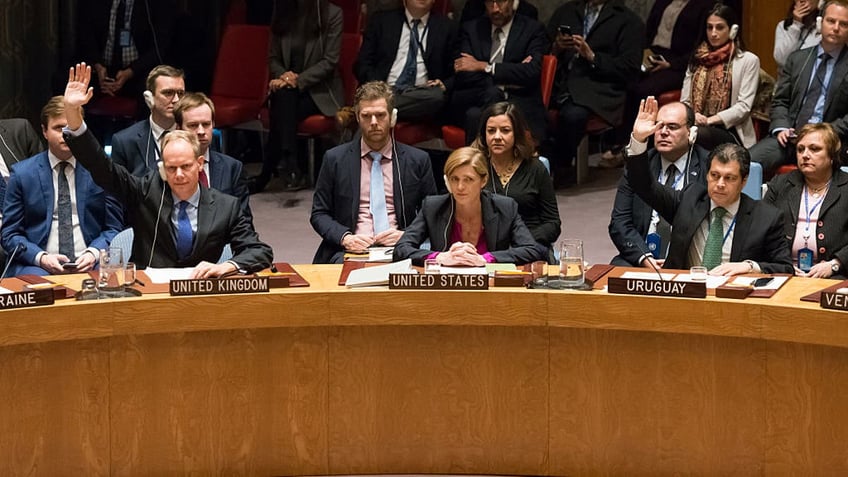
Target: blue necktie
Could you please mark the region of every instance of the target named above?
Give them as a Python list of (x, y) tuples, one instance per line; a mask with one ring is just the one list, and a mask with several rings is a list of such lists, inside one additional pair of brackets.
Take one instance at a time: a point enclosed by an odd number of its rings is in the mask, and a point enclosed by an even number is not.
[(193, 240), (193, 233), (191, 223), (187, 213), (186, 209), (189, 204), (186, 200), (179, 203), (176, 244), (178, 258), (182, 260), (188, 257), (191, 253)]
[(826, 98), (827, 91), (824, 84), (826, 78), (827, 68), (831, 56), (827, 53), (820, 54), (820, 61), (818, 67), (815, 72), (797, 117), (795, 126), (797, 131), (809, 122), (815, 111), (816, 105), (823, 94)]
[(395, 83), (395, 88), (401, 91), (415, 86), (417, 74), (417, 57), (419, 49), (419, 45), (420, 41), (418, 35), (418, 28), (420, 24), (420, 19), (414, 19), (410, 30), (410, 38), (406, 62), (401, 73)]
[(597, 18), (599, 13), (599, 6), (587, 6), (584, 19), (584, 30), (583, 32), (584, 38), (587, 37)]
[(71, 261), (75, 261), (75, 250), (73, 236), (72, 213), (72, 208), (69, 184), (66, 173), (67, 162), (63, 161), (58, 164), (58, 200), (57, 202), (59, 253), (66, 256)]
[(370, 208), (372, 216), (375, 235), (389, 229), (389, 225), (384, 186), (381, 163), (382, 156), (379, 152), (373, 151), (369, 153), (372, 159), (370, 194)]

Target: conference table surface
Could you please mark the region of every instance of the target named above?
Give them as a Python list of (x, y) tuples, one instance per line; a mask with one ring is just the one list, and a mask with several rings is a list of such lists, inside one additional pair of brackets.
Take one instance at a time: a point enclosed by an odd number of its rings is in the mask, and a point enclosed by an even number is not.
[[(798, 299), (838, 282), (830, 280), (792, 278), (771, 299), (675, 298), (608, 294), (604, 291), (536, 290), (503, 287), (480, 291), (389, 290), (385, 287), (350, 289), (338, 285), (340, 265), (293, 265), (311, 286), (249, 294), (176, 297), (152, 293), (136, 298), (87, 301), (61, 300), (51, 306), (0, 311), (0, 475), (290, 475), (399, 473), (566, 475), (647, 475), (686, 474), (827, 475), (848, 473), (848, 405), (848, 328), (845, 314)], [(68, 275), (54, 279), (76, 287), (84, 275)]]

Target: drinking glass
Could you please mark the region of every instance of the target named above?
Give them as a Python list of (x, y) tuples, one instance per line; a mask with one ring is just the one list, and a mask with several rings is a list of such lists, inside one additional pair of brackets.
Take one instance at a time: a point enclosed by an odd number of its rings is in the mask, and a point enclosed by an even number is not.
[(583, 252), (583, 244), (582, 240), (576, 239), (564, 239), (560, 245), (560, 259), (559, 274), (556, 286), (563, 288), (581, 288), (584, 284), (585, 278), (585, 274)]
[(123, 278), (125, 266), (122, 254), (122, 249), (117, 247), (111, 247), (100, 251), (99, 272), (99, 287), (105, 289), (116, 289), (120, 288), (124, 282)]

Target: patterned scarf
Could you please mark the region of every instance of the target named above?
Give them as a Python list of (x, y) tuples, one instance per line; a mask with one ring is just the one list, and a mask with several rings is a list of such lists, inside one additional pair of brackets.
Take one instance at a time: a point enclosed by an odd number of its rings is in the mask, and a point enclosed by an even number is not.
[(735, 53), (734, 42), (731, 41), (717, 49), (711, 50), (708, 44), (704, 42), (697, 48), (695, 59), (697, 65), (692, 77), (692, 104), (694, 111), (708, 117), (729, 108), (729, 99), (732, 82), (732, 71), (729, 67), (730, 59)]

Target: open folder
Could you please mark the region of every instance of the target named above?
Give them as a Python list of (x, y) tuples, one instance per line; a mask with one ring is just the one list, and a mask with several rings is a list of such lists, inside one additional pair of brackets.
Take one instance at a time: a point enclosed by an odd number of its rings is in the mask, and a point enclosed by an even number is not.
[(389, 274), (396, 273), (418, 273), (412, 267), (410, 258), (402, 261), (391, 263), (384, 265), (362, 268), (351, 271), (345, 284), (348, 287), (356, 287), (388, 285), (389, 280)]

